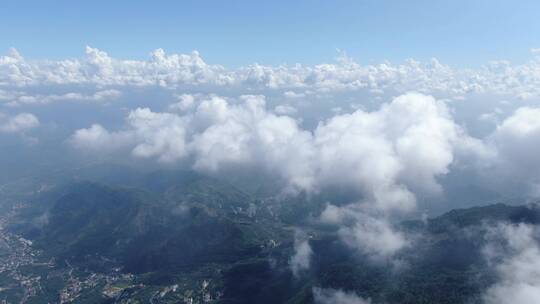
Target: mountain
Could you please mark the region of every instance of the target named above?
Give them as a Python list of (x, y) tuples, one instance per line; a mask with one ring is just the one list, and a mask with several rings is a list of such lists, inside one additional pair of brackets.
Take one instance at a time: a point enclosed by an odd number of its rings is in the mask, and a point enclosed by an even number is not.
[(318, 286), (353, 291), (365, 298), (371, 298), (374, 303), (408, 303), (412, 304), (427, 303), (482, 303), (480, 293), (493, 283), (495, 279), (492, 268), (488, 266), (483, 253), (487, 241), (485, 236), (488, 228), (500, 223), (525, 223), (536, 225), (540, 224), (540, 208), (537, 204), (511, 206), (499, 203), (480, 207), (452, 210), (438, 217), (423, 221), (408, 221), (401, 223), (402, 231), (414, 236), (413, 244), (398, 254), (394, 261), (402, 263), (397, 271), (392, 265), (372, 263), (367, 258), (353, 254), (332, 237), (312, 240), (311, 242), (316, 258), (314, 268), (317, 272), (312, 276), (319, 279)]
[[(34, 296), (58, 301), (63, 295), (76, 303), (95, 303), (140, 301), (159, 303), (313, 303), (313, 287), (330, 288), (353, 292), (376, 303), (478, 303), (481, 292), (495, 280), (481, 253), (485, 245), (486, 227), (501, 222), (539, 224), (540, 210), (536, 205), (514, 206), (499, 204), (455, 210), (425, 221), (405, 221), (395, 227), (414, 237), (414, 244), (400, 252), (393, 261), (376, 261), (348, 247), (342, 242), (336, 229), (320, 225), (311, 219), (321, 210), (324, 201), (300, 196), (286, 200), (255, 198), (222, 180), (182, 171), (144, 173), (127, 179), (100, 177), (90, 181), (75, 180), (38, 193), (27, 205), (20, 207), (10, 221), (9, 231), (26, 251), (32, 250), (33, 262), (24, 268), (24, 275), (42, 283)], [(294, 231), (299, 228), (307, 232), (313, 253), (309, 270), (297, 277), (293, 276), (289, 264), (294, 251)], [(22, 299), (24, 292), (12, 287), (9, 299)], [(0, 277), (14, 287), (14, 279), (3, 272)], [(291, 227), (292, 218), (303, 226)], [(49, 267), (44, 275), (43, 264)], [(24, 245), (27, 239), (32, 245)], [(0, 291), (0, 298), (6, 291)]]
[[(34, 240), (35, 244), (42, 247), (53, 255), (65, 258), (80, 259), (97, 255), (118, 261), (127, 271), (136, 273), (180, 267), (188, 267), (206, 262), (234, 262), (243, 256), (258, 253), (261, 240), (249, 237), (245, 230), (255, 229), (248, 217), (241, 214), (233, 214), (234, 207), (239, 208), (234, 196), (230, 197), (221, 193), (217, 194), (198, 181), (196, 185), (206, 190), (200, 195), (200, 188), (193, 187), (188, 191), (181, 191), (177, 188), (169, 189), (161, 196), (151, 192), (122, 188), (113, 188), (89, 182), (81, 182), (69, 186), (69, 190), (61, 194), (47, 212), (48, 221)], [(213, 204), (205, 204), (205, 199), (209, 199)], [(219, 197), (219, 200), (211, 200), (212, 197)], [(227, 217), (232, 214), (236, 217)]]

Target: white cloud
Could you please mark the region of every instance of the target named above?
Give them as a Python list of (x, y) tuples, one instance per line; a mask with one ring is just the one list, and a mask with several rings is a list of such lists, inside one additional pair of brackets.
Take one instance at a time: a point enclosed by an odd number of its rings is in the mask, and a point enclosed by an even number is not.
[(482, 93), (517, 97), (523, 99), (528, 99), (540, 96), (540, 61), (536, 57), (523, 65), (512, 65), (505, 61), (493, 62), (479, 69), (458, 69), (442, 64), (436, 58), (424, 63), (413, 60), (409, 60), (402, 64), (385, 63), (372, 65), (361, 65), (346, 57), (339, 58), (336, 63), (307, 66), (300, 65), (286, 66), (271, 66), (251, 65), (232, 70), (228, 70), (218, 65), (207, 64), (196, 50), (190, 54), (167, 54), (161, 49), (154, 50), (148, 60), (130, 60), (113, 58), (103, 51), (87, 46), (85, 59), (35, 61), (27, 60), (14, 50), (0, 58), (0, 86), (15, 87), (54, 85), (85, 84), (95, 87), (112, 86), (159, 86), (173, 88), (188, 86), (234, 87), (249, 91), (258, 89), (281, 90), (285, 98), (305, 97), (306, 91), (318, 93), (349, 91), (356, 92), (361, 90), (376, 95), (384, 93), (403, 93), (413, 90), (428, 94), (435, 94), (458, 98), (470, 93)]
[(489, 121), (497, 123), (499, 122), (499, 116), (505, 113), (498, 107), (493, 108), (490, 112), (481, 114), (479, 117), (479, 120), (485, 121)]
[(86, 58), (78, 60), (42, 61), (27, 61), (14, 50), (6, 56), (0, 57), (0, 85), (10, 86), (45, 85), (85, 84), (104, 85), (144, 85), (175, 86), (185, 84), (196, 84), (212, 83), (220, 85), (229, 83), (233, 80), (222, 67), (207, 65), (196, 51), (188, 55), (166, 55), (162, 49), (158, 49), (153, 52), (150, 60), (144, 61), (114, 59), (105, 52), (91, 47), (86, 47)]
[(490, 236), (491, 242), (484, 251), (489, 262), (494, 266), (498, 276), (498, 281), (486, 290), (483, 296), (485, 304), (501, 304), (512, 303), (519, 304), (540, 303), (540, 248), (537, 240), (538, 232), (536, 227), (525, 224), (514, 225), (506, 224), (501, 224), (492, 229)]
[(286, 115), (293, 115), (297, 113), (298, 111), (295, 107), (288, 105), (279, 105), (274, 108), (274, 112), (277, 114)]
[(410, 245), (407, 235), (395, 230), (384, 216), (373, 214), (368, 210), (357, 204), (352, 204), (344, 207), (339, 207), (332, 205), (328, 205), (321, 215), (321, 221), (325, 223), (340, 225), (338, 233), (342, 240), (350, 247), (366, 254), (370, 257), (379, 262), (387, 260), (400, 250)]
[(305, 97), (305, 94), (303, 93), (297, 93), (293, 91), (285, 91), (283, 94), (284, 97), (287, 98), (301, 98)]
[(185, 122), (181, 117), (168, 113), (156, 113), (147, 108), (138, 108), (130, 113), (127, 119), (127, 123), (130, 129), (114, 132), (110, 132), (98, 124), (94, 124), (90, 128), (77, 130), (68, 141), (76, 148), (82, 150), (89, 150), (101, 153), (113, 152), (126, 149), (130, 151), (133, 156), (144, 158), (155, 158), (161, 162), (172, 162), (181, 159), (187, 155), (187, 151), (185, 141)]
[[(347, 220), (341, 222), (340, 234), (347, 244), (374, 256), (389, 257), (408, 244), (404, 235), (394, 231), (388, 221), (388, 217), (395, 213), (407, 212), (415, 209), (417, 193), (436, 195), (442, 192), (436, 178), (447, 173), (457, 151), (470, 150), (473, 141), (453, 120), (445, 104), (429, 96), (411, 92), (398, 97), (374, 111), (357, 110), (353, 113), (338, 115), (320, 123), (313, 131), (302, 129), (295, 119), (267, 111), (264, 96), (247, 95), (235, 100), (211, 95), (178, 114), (153, 112), (148, 109), (136, 109), (129, 114), (126, 129), (111, 133), (95, 126), (77, 131), (72, 138), (72, 143), (78, 147), (105, 145), (103, 142), (127, 143), (134, 157), (153, 158), (166, 162), (185, 161), (196, 170), (215, 173), (232, 168), (251, 168), (278, 178), (292, 191), (318, 192), (328, 187), (342, 189), (356, 194), (359, 203), (338, 209)], [(188, 100), (192, 97), (181, 97)]]
[(22, 92), (11, 92), (11, 96), (0, 96), (0, 100), (4, 100), (6, 105), (10, 106), (14, 106), (38, 104), (47, 104), (58, 101), (77, 101), (100, 102), (104, 103), (115, 100), (121, 96), (121, 92), (113, 89), (97, 91), (91, 94), (85, 94), (72, 92), (68, 93), (44, 95), (40, 94), (34, 95)]
[(441, 193), (441, 187), (435, 178), (447, 174), (457, 153), (464, 155), (478, 153), (479, 144), (454, 122), (445, 104), (431, 97), (415, 93), (410, 93), (396, 98), (390, 103), (382, 105), (379, 110), (368, 112), (359, 109), (351, 114), (338, 115), (319, 125), (314, 133), (315, 150), (317, 151), (316, 174), (321, 186), (329, 184), (350, 189), (358, 189), (358, 202), (342, 207), (329, 205), (321, 215), (321, 221), (340, 225), (339, 234), (346, 244), (378, 260), (392, 259), (395, 254), (410, 244), (408, 236), (395, 230), (388, 220), (393, 214), (411, 211), (416, 208), (416, 194), (436, 195)]
[(370, 304), (372, 303), (370, 299), (365, 299), (360, 297), (353, 292), (348, 293), (341, 290), (329, 289), (313, 288), (314, 300), (316, 304)]
[(225, 167), (235, 166), (240, 167), (252, 167), (259, 168), (284, 180), (293, 188), (308, 189), (312, 187), (314, 178), (310, 164), (312, 156), (311, 133), (300, 128), (295, 120), (287, 116), (279, 116), (266, 111), (264, 96), (242, 96), (239, 104), (232, 104), (223, 99), (214, 99), (202, 102), (193, 115), (194, 119), (194, 128), (199, 130), (193, 135), (191, 146), (195, 159), (194, 168), (204, 171), (216, 172)]
[(190, 94), (182, 94), (175, 97), (178, 99), (178, 102), (169, 105), (169, 110), (174, 111), (178, 111), (183, 112), (181, 111), (186, 111), (194, 107), (196, 102), (197, 96)]
[(509, 117), (504, 120), (487, 140), (498, 154), (491, 160), (493, 168), (496, 170), (494, 175), (503, 179), (503, 183), (509, 181), (513, 182), (516, 181), (523, 185), (527, 185), (530, 194), (535, 196), (540, 194), (540, 144), (540, 108), (527, 107), (523, 107), (518, 109)]
[(311, 247), (309, 243), (309, 239), (307, 235), (300, 231), (295, 231), (294, 250), (294, 254), (291, 258), (289, 262), (290, 267), (295, 277), (299, 277), (302, 271), (310, 269), (311, 259), (313, 252)]
[(398, 97), (388, 104), (384, 104), (378, 111), (368, 112), (358, 110), (351, 114), (337, 115), (315, 129), (315, 144), (319, 153), (318, 163), (320, 179), (331, 184), (346, 185), (360, 189), (366, 200), (376, 203), (379, 209), (398, 209), (409, 210), (414, 208), (414, 196), (410, 190), (412, 189), (435, 194), (441, 190), (434, 177), (448, 172), (448, 166), (452, 163), (454, 149), (468, 137), (451, 118), (445, 105), (428, 96), (412, 93)]
[(23, 133), (27, 131), (35, 128), (40, 125), (39, 119), (34, 115), (30, 113), (21, 113), (14, 116), (10, 116), (0, 113), (0, 133)]
[(102, 126), (98, 124), (94, 124), (90, 127), (85, 129), (79, 129), (70, 137), (69, 141), (72, 146), (80, 150), (90, 152), (102, 154), (103, 153), (110, 153), (125, 148), (134, 142), (133, 135), (126, 132), (110, 132)]
[(141, 109), (139, 108), (129, 114), (128, 120), (130, 125), (135, 129), (135, 136), (137, 139), (137, 143), (132, 152), (135, 156), (144, 157), (156, 158), (160, 161), (169, 162), (181, 158), (188, 154), (185, 142), (185, 120), (173, 114), (165, 113), (155, 113), (147, 108)]
[(274, 114), (267, 111), (264, 96), (247, 95), (233, 101), (213, 95), (201, 101), (189, 111), (180, 114), (151, 112), (148, 108), (132, 111), (127, 120), (128, 128), (120, 132), (128, 132), (135, 140), (132, 152), (135, 156), (157, 158), (161, 160), (174, 161), (192, 157), (194, 169), (215, 173), (225, 167), (236, 166), (247, 166), (260, 168), (285, 180), (291, 187), (309, 192), (329, 186), (338, 186), (356, 190), (380, 209), (394, 209), (409, 210), (414, 208), (414, 196), (411, 190), (435, 193), (441, 190), (434, 177), (447, 173), (448, 167), (452, 162), (454, 150), (469, 138), (452, 120), (444, 104), (435, 100), (431, 97), (418, 94), (406, 94), (372, 112), (358, 110), (350, 114), (338, 115), (321, 124), (313, 131), (302, 129), (296, 120), (288, 116)]

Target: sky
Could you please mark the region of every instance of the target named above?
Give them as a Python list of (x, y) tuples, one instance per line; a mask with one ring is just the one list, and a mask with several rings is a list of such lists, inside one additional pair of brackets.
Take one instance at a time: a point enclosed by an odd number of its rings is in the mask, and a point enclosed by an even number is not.
[(50, 1), (4, 0), (0, 12), (0, 50), (6, 51), (13, 46), (22, 54), (30, 58), (53, 59), (81, 57), (86, 46), (102, 49), (117, 57), (137, 59), (147, 59), (152, 49), (161, 48), (170, 53), (188, 53), (197, 49), (208, 62), (233, 67), (256, 63), (271, 65), (300, 63), (311, 64), (331, 61), (342, 51), (363, 64), (382, 62), (388, 60), (395, 63), (410, 58), (425, 60), (435, 57), (444, 63), (462, 67), (476, 67), (494, 60), (507, 60), (517, 63), (525, 62), (530, 56), (530, 49), (539, 47), (540, 21), (537, 14), (540, 9), (540, 2), (532, 0), (515, 1), (483, 0), (430, 1), (426, 0), (396, 1), (385, 0), (331, 1), (308, 0), (294, 1), (140, 1)]
[[(256, 184), (275, 200), (303, 194), (328, 198), (328, 203), (317, 219), (328, 224), (338, 225), (340, 238), (349, 246), (385, 261), (411, 244), (411, 240), (391, 226), (395, 220), (448, 211), (455, 208), (498, 202), (523, 203), (540, 200), (540, 1), (461, 0), (449, 1), (164, 1), (17, 1), (3, 1), (0, 11), (0, 189), (79, 168), (115, 164), (147, 169), (171, 169), (190, 170), (234, 182), (239, 187)], [(302, 269), (311, 249), (299, 235), (295, 265)], [(507, 293), (505, 283), (489, 292), (493, 303)], [(332, 301), (334, 295), (321, 291), (318, 296)], [(522, 255), (517, 255), (508, 262), (522, 264)], [(524, 229), (525, 240), (532, 240), (532, 231)], [(537, 244), (533, 246), (535, 257), (540, 254)], [(337, 294), (339, 298), (355, 298), (347, 294)]]

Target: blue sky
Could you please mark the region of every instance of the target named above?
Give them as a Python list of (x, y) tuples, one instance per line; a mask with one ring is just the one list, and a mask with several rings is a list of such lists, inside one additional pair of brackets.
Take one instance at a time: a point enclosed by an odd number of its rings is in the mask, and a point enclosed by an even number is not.
[(477, 66), (492, 60), (506, 59), (516, 63), (529, 59), (531, 48), (540, 47), (540, 1), (463, 0), (451, 1), (416, 0), (412, 1), (280, 1), (34, 1), (18, 0), (3, 2), (0, 12), (0, 49), (4, 53), (11, 47), (16, 47), (25, 57), (53, 59), (82, 56), (86, 45), (103, 49), (114, 57), (131, 58), (146, 58), (152, 49), (163, 48), (168, 52), (185, 53), (197, 49), (208, 62), (233, 67), (257, 62), (262, 64), (299, 63), (310, 64), (333, 61), (339, 48), (361, 63), (378, 63), (384, 60), (399, 62), (407, 58), (425, 60), (434, 57), (454, 66)]

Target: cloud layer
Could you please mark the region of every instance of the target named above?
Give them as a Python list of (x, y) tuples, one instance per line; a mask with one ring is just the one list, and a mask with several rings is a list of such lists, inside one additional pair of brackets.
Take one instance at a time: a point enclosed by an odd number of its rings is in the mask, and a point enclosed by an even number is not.
[(292, 189), (311, 192), (324, 187), (344, 187), (364, 196), (365, 200), (376, 204), (378, 209), (414, 209), (414, 196), (411, 190), (437, 194), (441, 190), (435, 176), (446, 174), (457, 149), (464, 149), (471, 140), (452, 119), (445, 105), (428, 96), (411, 93), (396, 98), (376, 111), (369, 112), (358, 110), (350, 114), (337, 115), (326, 121), (322, 121), (314, 130), (303, 129), (296, 119), (269, 111), (263, 96), (245, 95), (235, 100), (214, 96), (201, 100), (187, 110), (187, 97), (182, 97), (182, 112), (154, 112), (147, 108), (139, 108), (130, 112), (126, 119), (126, 128), (116, 131), (110, 131), (99, 125), (75, 131), (70, 141), (75, 147), (99, 151), (126, 150), (136, 157), (153, 158), (163, 162), (169, 162), (189, 160), (191, 168), (207, 172), (216, 172), (228, 167), (257, 167), (280, 178)]
[(166, 54), (161, 48), (153, 51), (149, 60), (129, 60), (113, 58), (103, 51), (87, 46), (85, 58), (55, 61), (27, 61), (14, 48), (6, 55), (0, 57), (0, 85), (22, 87), (30, 85), (59, 84), (93, 84), (102, 86), (115, 85), (155, 85), (172, 87), (186, 85), (196, 85), (207, 84), (221, 86), (263, 87), (277, 89), (286, 89), (285, 95), (292, 97), (331, 90), (351, 90), (368, 89), (374, 91), (383, 91), (388, 90), (402, 92), (413, 90), (432, 94), (443, 92), (453, 95), (462, 95), (471, 92), (489, 92), (506, 95), (511, 94), (525, 99), (540, 95), (540, 62), (536, 57), (526, 64), (520, 65), (513, 65), (505, 61), (494, 62), (477, 70), (461, 70), (445, 65), (434, 59), (427, 63), (422, 63), (412, 60), (400, 65), (385, 63), (374, 65), (361, 65), (346, 57), (340, 57), (336, 63), (311, 66), (265, 66), (256, 64), (231, 70), (218, 65), (207, 64), (196, 50), (190, 54)]
[[(321, 217), (324, 222), (341, 226), (340, 235), (349, 246), (375, 257), (387, 258), (409, 244), (405, 236), (393, 230), (387, 219), (393, 215), (415, 210), (417, 194), (436, 195), (443, 193), (436, 177), (447, 174), (457, 154), (476, 153), (477, 147), (483, 145), (468, 135), (453, 119), (446, 105), (430, 96), (410, 92), (400, 96), (372, 111), (357, 110), (349, 114), (339, 114), (319, 123), (314, 130), (304, 129), (296, 118), (267, 110), (264, 95), (246, 95), (233, 99), (213, 95), (205, 98), (183, 95), (179, 97), (180, 101), (168, 107), (175, 112), (154, 112), (147, 108), (138, 108), (127, 115), (125, 128), (112, 132), (99, 125), (77, 130), (69, 140), (75, 148), (103, 153), (129, 153), (136, 158), (154, 159), (160, 162), (179, 163), (205, 173), (218, 173), (226, 170), (252, 168), (282, 182), (286, 192), (298, 192), (317, 193), (326, 189), (336, 189), (351, 193), (355, 199), (350, 206), (338, 207), (330, 204)], [(295, 260), (293, 269), (306, 268), (304, 254), (301, 262)]]
[(23, 133), (39, 126), (40, 124), (39, 119), (34, 115), (30, 113), (21, 113), (13, 116), (9, 116), (0, 112), (0, 133)]

